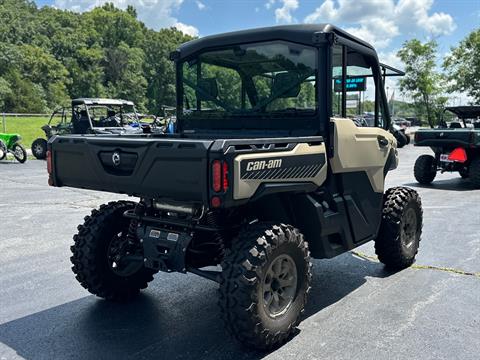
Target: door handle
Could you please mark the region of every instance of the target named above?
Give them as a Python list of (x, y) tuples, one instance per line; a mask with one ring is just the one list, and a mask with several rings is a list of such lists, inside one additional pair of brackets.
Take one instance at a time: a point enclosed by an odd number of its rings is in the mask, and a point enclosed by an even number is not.
[(377, 138), (379, 146), (383, 148), (388, 146), (389, 142), (388, 139), (383, 136), (379, 135)]

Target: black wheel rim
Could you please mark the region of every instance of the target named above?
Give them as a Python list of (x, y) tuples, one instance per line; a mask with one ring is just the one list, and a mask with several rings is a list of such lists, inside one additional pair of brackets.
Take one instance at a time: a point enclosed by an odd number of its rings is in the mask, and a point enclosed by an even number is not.
[(32, 149), (35, 154), (40, 155), (43, 153), (43, 146), (39, 144), (35, 144), (33, 148), (34, 149)]
[(282, 315), (286, 312), (294, 301), (297, 289), (297, 280), (298, 282), (297, 269), (294, 261), (288, 254), (283, 254), (276, 257), (271, 263), (263, 279), (262, 285), (263, 303), (265, 309), (268, 315), (272, 317), (277, 317)]
[(108, 266), (113, 273), (121, 277), (126, 277), (131, 276), (138, 272), (143, 266), (143, 257), (129, 245), (124, 231), (121, 231), (113, 236), (110, 242), (107, 253)]
[(407, 249), (411, 249), (415, 243), (417, 235), (417, 215), (414, 208), (409, 207), (405, 212), (403, 220), (401, 226), (401, 233), (403, 246)]

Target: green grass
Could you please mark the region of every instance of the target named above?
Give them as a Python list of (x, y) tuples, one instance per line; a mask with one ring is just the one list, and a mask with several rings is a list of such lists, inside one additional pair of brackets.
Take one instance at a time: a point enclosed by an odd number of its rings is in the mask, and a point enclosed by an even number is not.
[[(45, 134), (41, 128), (44, 125), (48, 123), (49, 117), (10, 117), (6, 116), (6, 133), (16, 133), (22, 136), (22, 144), (28, 149), (30, 148), (32, 143), (35, 139), (40, 137), (45, 138)], [(0, 122), (0, 132), (3, 132), (3, 123)], [(0, 114), (0, 120), (2, 119)]]

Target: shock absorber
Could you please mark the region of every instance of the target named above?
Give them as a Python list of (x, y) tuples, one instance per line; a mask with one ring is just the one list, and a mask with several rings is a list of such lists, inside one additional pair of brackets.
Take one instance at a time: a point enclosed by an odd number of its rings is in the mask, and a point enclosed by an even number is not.
[[(212, 241), (211, 245), (214, 250), (214, 255), (215, 253), (214, 260), (217, 262), (222, 262), (225, 252), (225, 240), (223, 234), (220, 232), (215, 232), (212, 237)], [(215, 212), (208, 212), (205, 216), (205, 220), (208, 225), (214, 227), (218, 227), (219, 223), (220, 223), (219, 214)]]
[(145, 214), (146, 207), (145, 202), (141, 201), (135, 205), (134, 214), (135, 214), (137, 218), (131, 220), (129, 226), (127, 236), (128, 243), (131, 245), (136, 244), (137, 240), (137, 230), (139, 222), (138, 218)]

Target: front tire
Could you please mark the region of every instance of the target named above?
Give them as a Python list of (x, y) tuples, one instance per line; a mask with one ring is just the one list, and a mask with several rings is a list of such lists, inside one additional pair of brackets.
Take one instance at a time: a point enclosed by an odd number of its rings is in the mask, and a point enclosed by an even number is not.
[(424, 185), (429, 184), (435, 179), (436, 175), (436, 160), (433, 156), (429, 155), (422, 155), (417, 158), (414, 167), (414, 177), (419, 183)]
[(15, 144), (12, 149), (13, 153), (14, 156), (17, 161), (21, 163), (25, 163), (27, 159), (27, 153), (25, 149), (22, 145), (18, 144)]
[(278, 347), (290, 338), (299, 322), (306, 303), (311, 281), (311, 265), (308, 245), (299, 231), (290, 225), (274, 225), (266, 223), (258, 223), (245, 227), (234, 242), (231, 249), (227, 250), (222, 267), (222, 276), (219, 290), (220, 294), (219, 306), (227, 331), (237, 340), (246, 346), (264, 350)]
[[(126, 301), (138, 294), (140, 289), (144, 289), (153, 278), (153, 271), (144, 267), (142, 255), (137, 262), (130, 260), (127, 264), (120, 266), (119, 255), (124, 248), (130, 220), (123, 216), (124, 211), (135, 208), (135, 203), (127, 201), (110, 202), (106, 205), (101, 205), (99, 210), (94, 209), (90, 216), (85, 216), (85, 222), (78, 226), (78, 232), (74, 237), (74, 245), (70, 248), (73, 254), (71, 261), (73, 265), (72, 270), (80, 284), (92, 294), (112, 301)], [(138, 250), (131, 250), (138, 256)]]
[(404, 187), (396, 187), (387, 190), (384, 196), (384, 203), (382, 213), (382, 219), (378, 236), (375, 242), (375, 249), (379, 260), (389, 268), (395, 270), (399, 270), (408, 267), (413, 264), (416, 255), (418, 251), (422, 230), (423, 222), (423, 214), (421, 200), (418, 194), (415, 190)]
[(46, 159), (47, 147), (47, 142), (46, 140), (42, 138), (38, 138), (33, 142), (31, 147), (32, 153), (37, 159), (42, 160)]

